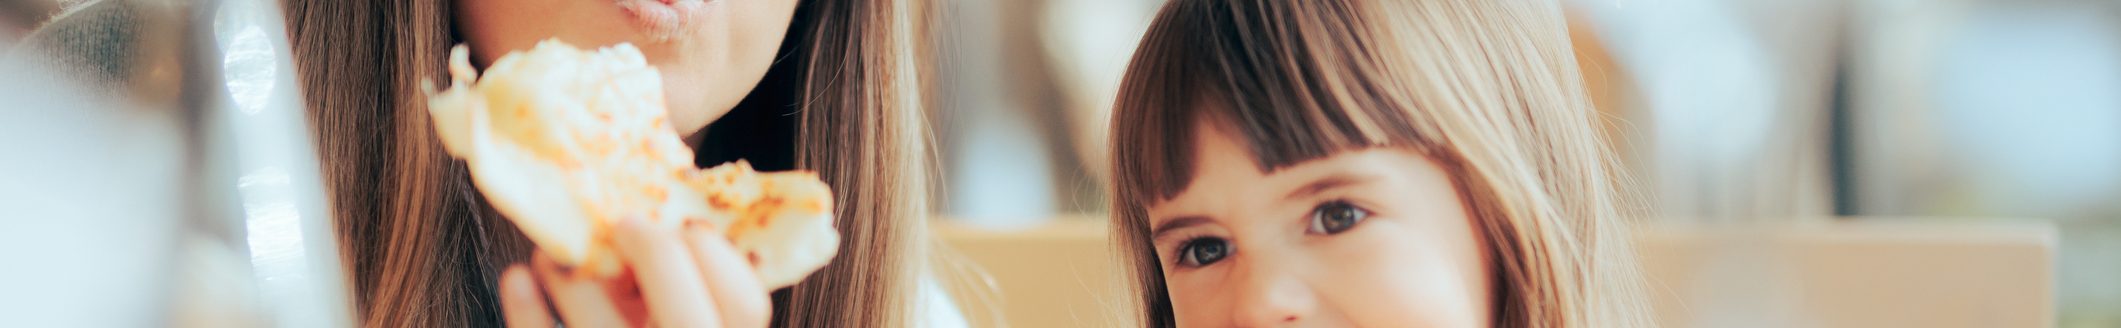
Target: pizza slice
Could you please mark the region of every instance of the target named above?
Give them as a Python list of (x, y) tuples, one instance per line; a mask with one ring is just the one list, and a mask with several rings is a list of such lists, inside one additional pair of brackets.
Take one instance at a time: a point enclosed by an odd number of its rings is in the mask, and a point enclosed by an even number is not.
[(626, 43), (587, 52), (556, 40), (545, 40), (528, 51), (502, 55), (481, 75), (471, 67), (465, 47), (453, 48), (450, 57), (451, 87), (439, 92), (428, 86), (430, 116), (447, 151), (467, 163), (474, 183), (487, 200), (555, 260), (606, 275), (617, 274), (622, 265), (610, 251), (611, 226), (622, 218), (673, 226), (699, 221), (724, 232), (732, 245), (752, 263), (754, 272), (769, 289), (789, 286), (826, 264), (838, 249), (838, 236), (832, 225), (833, 202), (830, 190), (813, 172), (758, 172), (742, 161), (702, 170), (692, 165), (693, 154), (667, 122), (660, 77), (636, 48)]

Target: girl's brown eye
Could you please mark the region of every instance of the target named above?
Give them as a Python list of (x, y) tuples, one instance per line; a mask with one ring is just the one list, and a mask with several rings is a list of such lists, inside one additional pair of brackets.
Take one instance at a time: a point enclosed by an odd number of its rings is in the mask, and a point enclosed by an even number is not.
[(1370, 212), (1343, 201), (1336, 200), (1322, 204), (1315, 208), (1311, 214), (1307, 232), (1311, 233), (1331, 235), (1346, 231), (1367, 218)]
[(1221, 238), (1205, 237), (1187, 241), (1182, 244), (1176, 253), (1178, 265), (1182, 267), (1199, 267), (1215, 263), (1229, 255), (1230, 248), (1228, 242)]

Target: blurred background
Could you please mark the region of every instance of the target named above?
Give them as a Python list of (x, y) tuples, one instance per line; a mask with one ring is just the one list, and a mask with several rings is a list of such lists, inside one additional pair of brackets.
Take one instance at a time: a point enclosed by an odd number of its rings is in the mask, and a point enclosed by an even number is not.
[[(1658, 207), (1639, 235), (1663, 324), (1682, 327), (1865, 327), (2010, 326), (2121, 327), (2121, 2), (2100, 0), (1564, 0), (1586, 81), (1641, 189)], [(1102, 237), (1102, 227), (1077, 227), (1106, 219), (1104, 126), (1112, 96), (1131, 49), (1161, 0), (945, 0), (942, 97), (947, 184), (944, 217), (982, 237), (961, 248), (980, 261), (1002, 261), (1038, 250), (979, 251), (1037, 240), (1067, 240), (1069, 232)], [(1006, 261), (989, 267), (1006, 288), (1032, 289), (1053, 285), (1052, 267)], [(1062, 312), (1044, 303), (1020, 307), (1061, 321), (1096, 317), (1101, 305), (1079, 305)], [(1060, 275), (1068, 291), (1114, 283), (1097, 271)], [(1101, 257), (1067, 258), (1089, 264)]]
[[(1661, 323), (1678, 327), (2121, 327), (2121, 0), (1563, 0), (1587, 83), (1638, 186), (1659, 209), (1636, 233)], [(43, 252), (5, 252), (4, 262), (67, 268), (27, 282), (1, 281), (0, 312), (35, 326), (153, 325), (166, 317), (196, 325), (332, 326), (347, 315), (329, 300), (343, 298), (312, 156), (294, 96), (280, 19), (271, 1), (219, 1), (213, 6), (146, 0), (92, 8), (77, 0), (0, 0), (0, 150), (0, 171), (11, 172), (0, 185), (1, 249), (50, 249)], [(1105, 237), (1105, 124), (1120, 73), (1159, 0), (938, 0), (936, 120), (944, 182), (937, 198), (939, 242), (951, 245), (938, 266), (955, 281), (954, 297), (974, 326), (1060, 327), (1121, 325), (1119, 281)], [(202, 295), (175, 305), (141, 300), (138, 289), (161, 295)], [(42, 284), (82, 277), (115, 283), (84, 286)], [(122, 198), (128, 206), (89, 206), (90, 197)], [(130, 308), (155, 317), (97, 315)], [(123, 226), (115, 238), (83, 238)]]

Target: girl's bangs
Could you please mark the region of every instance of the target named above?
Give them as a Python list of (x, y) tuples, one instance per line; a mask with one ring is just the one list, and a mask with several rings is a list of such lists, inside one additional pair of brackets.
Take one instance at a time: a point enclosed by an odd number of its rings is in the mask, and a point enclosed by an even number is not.
[[(1368, 48), (1367, 35), (1343, 29), (1320, 28), (1327, 25), (1360, 26), (1347, 22), (1320, 22), (1321, 17), (1360, 17), (1353, 14), (1300, 14), (1316, 10), (1356, 10), (1344, 7), (1277, 8), (1270, 10), (1232, 7), (1282, 4), (1214, 1), (1177, 2), (1164, 10), (1200, 12), (1160, 15), (1172, 19), (1153, 23), (1180, 26), (1152, 27), (1152, 31), (1191, 31), (1183, 34), (1152, 33), (1144, 36), (1114, 106), (1113, 135), (1116, 187), (1122, 201), (1146, 207), (1175, 196), (1188, 185), (1195, 172), (1199, 127), (1213, 127), (1247, 145), (1257, 167), (1265, 173), (1346, 150), (1389, 145), (1422, 148), (1426, 143), (1417, 132), (1410, 101), (1387, 90), (1385, 76), (1358, 50)], [(1286, 17), (1265, 18), (1236, 15), (1237, 13), (1283, 13)]]

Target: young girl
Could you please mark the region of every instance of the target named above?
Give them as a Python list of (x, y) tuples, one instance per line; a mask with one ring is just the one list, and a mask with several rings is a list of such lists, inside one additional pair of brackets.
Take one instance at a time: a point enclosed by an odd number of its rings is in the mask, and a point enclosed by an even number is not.
[[(700, 326), (795, 326), (901, 327), (921, 322), (916, 288), (924, 257), (928, 139), (920, 93), (926, 0), (761, 0), (739, 1), (661, 0), (288, 0), (285, 5), (295, 68), (318, 141), (338, 235), (362, 327), (485, 327), (506, 324), (517, 327)], [(801, 283), (768, 297), (741, 262), (713, 261), (730, 246), (710, 233), (619, 229), (620, 239), (646, 242), (632, 258), (653, 258), (655, 263), (633, 262), (635, 284), (588, 280), (548, 265), (531, 265), (532, 245), (477, 194), (462, 164), (445, 153), (430, 124), (420, 82), (445, 82), (448, 49), (468, 43), (478, 66), (549, 37), (590, 49), (623, 42), (635, 44), (661, 73), (674, 129), (689, 139), (703, 167), (743, 158), (762, 170), (814, 169), (835, 193), (841, 247), (831, 263)], [(685, 286), (621, 290), (608, 286)]]
[(1125, 252), (1148, 326), (1631, 327), (1646, 325), (1633, 260), (1619, 233), (1626, 202), (1615, 188), (1615, 164), (1602, 145), (1570, 51), (1559, 9), (1553, 2), (1472, 0), (1174, 0), (1161, 11), (1143, 40), (1123, 82), (1113, 117), (1116, 179), (1115, 238)]

